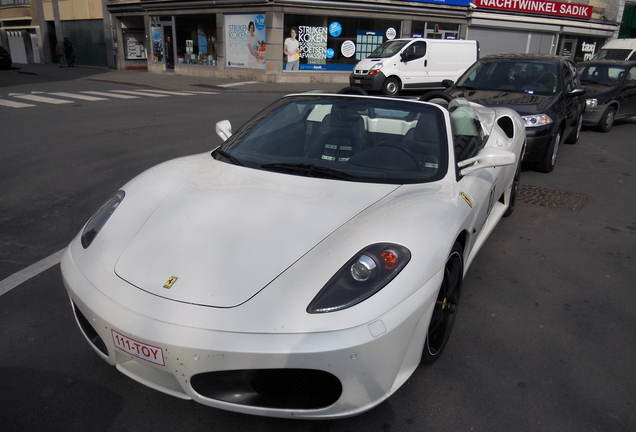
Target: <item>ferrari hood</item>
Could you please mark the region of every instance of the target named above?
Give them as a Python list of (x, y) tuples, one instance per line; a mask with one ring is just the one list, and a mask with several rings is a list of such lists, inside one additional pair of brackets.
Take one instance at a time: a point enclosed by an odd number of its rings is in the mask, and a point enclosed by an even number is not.
[(514, 110), (521, 115), (528, 115), (541, 113), (545, 112), (554, 100), (554, 96), (545, 96), (521, 92), (510, 92), (503, 90), (463, 90), (457, 89), (450, 93), (455, 98), (460, 97), (485, 106), (494, 107), (506, 107)]
[(115, 271), (118, 276), (138, 288), (155, 295), (176, 301), (218, 307), (233, 307), (247, 301), (326, 237), (357, 214), (396, 189), (398, 185), (369, 184), (293, 176), (235, 166), (212, 160), (200, 169), (162, 201), (125, 248), (115, 264)]

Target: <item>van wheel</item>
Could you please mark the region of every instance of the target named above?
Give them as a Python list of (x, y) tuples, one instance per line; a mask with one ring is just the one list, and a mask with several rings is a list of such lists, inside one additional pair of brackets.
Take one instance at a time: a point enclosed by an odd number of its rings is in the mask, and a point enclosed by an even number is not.
[(387, 78), (384, 83), (382, 90), (385, 95), (394, 96), (398, 94), (400, 88), (398, 80), (394, 78)]

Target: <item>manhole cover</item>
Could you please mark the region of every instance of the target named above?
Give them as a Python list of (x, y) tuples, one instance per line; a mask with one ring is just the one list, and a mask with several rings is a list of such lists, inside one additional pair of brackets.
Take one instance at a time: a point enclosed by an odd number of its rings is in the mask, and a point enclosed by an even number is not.
[(583, 194), (579, 194), (533, 186), (520, 184), (517, 199), (521, 202), (531, 205), (563, 209), (574, 211), (579, 211), (585, 202), (588, 196)]

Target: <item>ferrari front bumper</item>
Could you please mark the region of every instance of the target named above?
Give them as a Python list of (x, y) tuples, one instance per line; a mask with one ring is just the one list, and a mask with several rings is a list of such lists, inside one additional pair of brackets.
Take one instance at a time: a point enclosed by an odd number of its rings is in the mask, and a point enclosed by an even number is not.
[[(302, 333), (258, 333), (232, 332), (182, 326), (170, 323), (170, 302), (166, 302), (165, 319), (150, 318), (121, 305), (98, 289), (83, 275), (74, 262), (69, 248), (64, 254), (61, 264), (64, 283), (72, 303), (78, 323), (84, 335), (98, 355), (126, 375), (147, 386), (182, 399), (191, 399), (209, 406), (243, 413), (277, 417), (314, 418), (332, 418), (352, 416), (370, 409), (381, 403), (402, 385), (419, 364), (426, 333), (442, 276), (442, 271), (407, 299), (374, 320), (351, 328)], [(100, 280), (100, 284), (128, 284), (113, 274), (109, 280)]]

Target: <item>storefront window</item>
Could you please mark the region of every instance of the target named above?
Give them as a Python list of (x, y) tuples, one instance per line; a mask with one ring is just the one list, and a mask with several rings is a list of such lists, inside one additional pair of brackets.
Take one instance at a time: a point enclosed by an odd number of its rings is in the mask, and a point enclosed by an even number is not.
[(216, 17), (215, 13), (210, 15), (176, 16), (176, 28), (177, 60), (178, 64), (187, 64), (198, 65), (217, 66), (217, 48)]
[(421, 37), (431, 39), (459, 39), (459, 33), (460, 27), (458, 24), (450, 23), (424, 22), (420, 22), (414, 21), (412, 25), (412, 37)]
[(163, 62), (164, 51), (162, 35), (162, 29), (161, 25), (151, 25), (151, 34), (153, 49), (153, 60), (156, 62)]
[(284, 20), (283, 60), (285, 71), (351, 71), (357, 62), (365, 58), (374, 49), (388, 39), (393, 39), (399, 35), (401, 22), (397, 20), (368, 19), (318, 16), (295, 15), (287, 14)]

